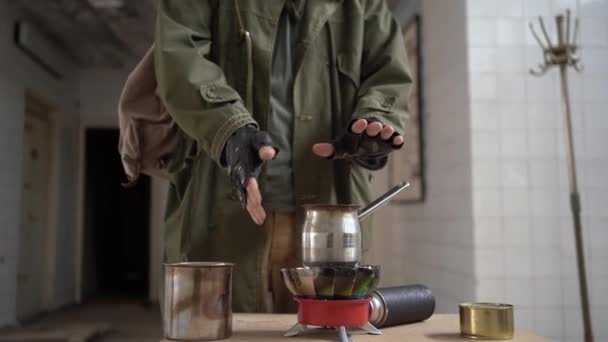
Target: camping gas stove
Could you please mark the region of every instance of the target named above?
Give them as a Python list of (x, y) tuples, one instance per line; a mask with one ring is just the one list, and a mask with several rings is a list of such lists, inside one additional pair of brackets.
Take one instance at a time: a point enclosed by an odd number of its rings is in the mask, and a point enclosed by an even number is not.
[(285, 336), (294, 336), (306, 331), (309, 327), (317, 327), (337, 329), (339, 333), (339, 341), (348, 342), (347, 328), (358, 328), (372, 334), (382, 334), (370, 322), (371, 313), (374, 306), (373, 295), (378, 283), (380, 270), (379, 266), (364, 265), (355, 267), (333, 266), (308, 268), (303, 267), (288, 269), (282, 269), (281, 273), (286, 286), (298, 304), (298, 323), (288, 330)]
[(370, 303), (373, 299), (369, 297), (362, 299), (309, 299), (301, 297), (294, 297), (298, 304), (298, 322), (285, 333), (285, 337), (290, 337), (295, 336), (310, 330), (309, 327), (317, 327), (329, 329), (337, 329), (340, 342), (348, 342), (352, 341), (347, 332), (347, 328), (357, 328), (373, 335), (379, 335), (383, 333), (375, 327), (369, 322), (370, 318)]

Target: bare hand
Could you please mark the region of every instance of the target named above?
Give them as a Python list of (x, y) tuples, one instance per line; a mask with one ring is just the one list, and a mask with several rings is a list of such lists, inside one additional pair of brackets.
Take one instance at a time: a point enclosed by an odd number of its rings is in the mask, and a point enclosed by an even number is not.
[[(266, 217), (266, 213), (262, 205), (262, 198), (256, 178), (250, 177), (246, 188), (247, 194), (247, 203), (246, 208), (254, 222), (258, 225), (262, 225), (264, 222)], [(261, 160), (267, 161), (271, 160), (275, 157), (276, 153), (275, 149), (269, 146), (264, 146), (259, 151), (259, 156)]]

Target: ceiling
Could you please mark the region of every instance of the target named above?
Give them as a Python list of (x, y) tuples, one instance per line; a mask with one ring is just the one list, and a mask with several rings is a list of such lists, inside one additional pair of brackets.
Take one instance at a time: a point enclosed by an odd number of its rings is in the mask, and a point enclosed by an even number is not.
[(155, 6), (156, 0), (16, 0), (16, 4), (24, 18), (28, 19), (36, 25), (62, 50), (68, 54), (77, 64), (83, 67), (120, 67), (136, 60), (144, 54), (153, 40), (153, 33), (155, 17)]
[[(16, 4), (25, 18), (30, 20), (46, 33), (51, 41), (70, 56), (80, 67), (120, 67), (133, 63), (144, 55), (152, 41), (155, 17), (156, 0), (14, 0)], [(400, 0), (386, 0), (393, 9)]]

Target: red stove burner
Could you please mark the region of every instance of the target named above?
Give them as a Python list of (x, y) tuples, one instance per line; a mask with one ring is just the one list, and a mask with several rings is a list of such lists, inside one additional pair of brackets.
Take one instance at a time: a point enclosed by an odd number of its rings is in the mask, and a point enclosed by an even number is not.
[(332, 300), (312, 299), (296, 298), (295, 300), (299, 303), (298, 318), (298, 322), (306, 325), (338, 327), (340, 326), (355, 327), (362, 326), (369, 321), (369, 305), (371, 298), (352, 300)]
[(315, 299), (310, 299), (295, 297), (295, 299), (298, 303), (298, 323), (288, 330), (285, 336), (290, 337), (306, 331), (308, 326), (325, 327), (338, 328), (340, 341), (351, 341), (346, 332), (346, 327), (362, 329), (368, 333), (378, 335), (382, 332), (369, 323), (370, 307), (371, 297), (363, 299), (343, 300)]

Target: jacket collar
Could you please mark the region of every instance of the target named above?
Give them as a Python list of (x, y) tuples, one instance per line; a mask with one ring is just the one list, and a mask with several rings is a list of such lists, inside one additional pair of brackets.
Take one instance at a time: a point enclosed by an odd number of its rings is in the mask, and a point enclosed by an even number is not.
[[(300, 41), (302, 45), (308, 46), (311, 42), (315, 40), (318, 34), (324, 25), (340, 6), (344, 0), (306, 0), (306, 4), (302, 19), (303, 26), (300, 35)], [(275, 22), (277, 22), (286, 2), (292, 0), (237, 0), (239, 8), (253, 10), (258, 13), (264, 13)]]

